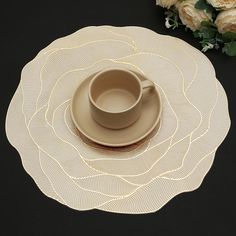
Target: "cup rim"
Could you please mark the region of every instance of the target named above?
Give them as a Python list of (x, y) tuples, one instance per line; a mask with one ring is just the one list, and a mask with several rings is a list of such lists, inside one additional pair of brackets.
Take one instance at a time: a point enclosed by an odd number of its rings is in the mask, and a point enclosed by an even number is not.
[[(88, 92), (89, 99), (90, 101), (93, 105), (95, 107), (99, 110), (105, 113), (110, 114), (121, 114), (131, 110), (132, 109), (139, 103), (141, 99), (143, 94), (142, 91), (142, 85), (140, 80), (137, 75), (133, 72), (127, 69), (123, 69), (114, 67), (115, 68), (112, 68), (104, 69), (95, 74), (91, 81), (90, 82)], [(102, 108), (98, 106), (94, 100), (93, 99), (91, 93), (91, 89), (92, 85), (97, 78), (99, 76), (106, 72), (110, 72), (108, 71), (120, 71), (125, 72), (131, 75), (135, 78), (139, 85), (140, 89), (139, 97), (136, 99), (135, 103), (131, 105), (131, 106), (124, 110), (120, 111), (109, 111)]]

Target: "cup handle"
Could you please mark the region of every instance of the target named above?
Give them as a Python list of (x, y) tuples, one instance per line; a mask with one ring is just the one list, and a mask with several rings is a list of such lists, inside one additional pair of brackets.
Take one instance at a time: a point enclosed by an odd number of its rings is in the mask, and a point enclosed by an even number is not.
[[(155, 87), (155, 85), (152, 81), (148, 80), (143, 80), (145, 81), (141, 81), (141, 86), (142, 84), (143, 93), (144, 97), (148, 97), (152, 95), (154, 91)], [(144, 91), (148, 89), (149, 91), (147, 93), (145, 92)]]

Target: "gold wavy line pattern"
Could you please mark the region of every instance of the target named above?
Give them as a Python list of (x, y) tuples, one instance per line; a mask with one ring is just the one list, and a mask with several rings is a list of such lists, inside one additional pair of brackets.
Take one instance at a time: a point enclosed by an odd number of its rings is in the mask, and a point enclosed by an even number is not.
[[(136, 27), (117, 27), (103, 26), (101, 27), (87, 27), (71, 35), (57, 40), (41, 51), (34, 60), (27, 64), (19, 86), (9, 107), (6, 122), (6, 129), (10, 142), (21, 152), (24, 147), (14, 137), (20, 134), (12, 132), (15, 126), (21, 127), (27, 131), (28, 135), (38, 151), (38, 160), (42, 173), (48, 181), (50, 190), (54, 195), (45, 192), (46, 195), (72, 208), (79, 210), (86, 210), (94, 208), (115, 212), (121, 212), (135, 214), (152, 212), (159, 209), (173, 197), (181, 192), (196, 189), (200, 184), (212, 164), (216, 150), (225, 137), (230, 127), (230, 123), (225, 92), (216, 79), (214, 70), (209, 60), (204, 66), (199, 62), (206, 57), (181, 40), (157, 34), (147, 29)], [(163, 119), (157, 133), (148, 140), (130, 149), (101, 149), (97, 146), (88, 146), (77, 133), (72, 130), (73, 124), (71, 120), (67, 118), (72, 94), (64, 95), (59, 93), (63, 86), (68, 86), (69, 92), (74, 89), (70, 78), (73, 73), (80, 75), (73, 81), (77, 83), (92, 71), (116, 65), (134, 70), (150, 78), (161, 93), (162, 98), (166, 105), (163, 109)], [(80, 54), (76, 67), (72, 66), (73, 61), (70, 62), (71, 70), (64, 70), (60, 76), (49, 81), (45, 76), (49, 73), (47, 68), (48, 62), (57, 56), (59, 62), (63, 64), (63, 56), (65, 51), (84, 50), (88, 47), (98, 47), (102, 43), (104, 47), (112, 42), (128, 53), (122, 57), (120, 52), (116, 54), (114, 49), (113, 58), (105, 58), (101, 53), (101, 59), (84, 66), (79, 67)], [(209, 71), (209, 84), (216, 84), (206, 88), (214, 99), (210, 109), (204, 114), (204, 104), (194, 103), (189, 97), (196, 86), (207, 82), (200, 77), (203, 70)], [(34, 102), (35, 108), (27, 107), (30, 100), (29, 86), (35, 79), (39, 81), (39, 87), (33, 97), (38, 97)], [(167, 80), (161, 80), (153, 67), (156, 62), (160, 62), (157, 66), (163, 73), (175, 73), (175, 78), (170, 81), (171, 76), (165, 76)], [(224, 110), (223, 123), (221, 129), (215, 130), (218, 124), (215, 118), (215, 111)], [(36, 78), (30, 78), (30, 71), (35, 65), (36, 60), (42, 65)], [(24, 123), (20, 124), (16, 119), (17, 115), (13, 113), (16, 104), (22, 108), (18, 116), (23, 116)], [(191, 65), (192, 71), (184, 73), (188, 69), (182, 62), (176, 61), (176, 53)], [(148, 198), (159, 189), (163, 189), (162, 200)], [(212, 137), (208, 140), (209, 145), (201, 144), (201, 140), (207, 138), (213, 130), (218, 138)], [(170, 95), (172, 90), (176, 90), (180, 99), (179, 104)], [(40, 130), (47, 132), (52, 139), (42, 140)], [(187, 107), (190, 114), (180, 113), (182, 103)], [(175, 150), (177, 159), (167, 159), (168, 153), (170, 157), (171, 150)], [(146, 190), (145, 206), (136, 201), (144, 195)], [(63, 150), (70, 150), (74, 153), (71, 158), (68, 154), (63, 157)], [(50, 92), (44, 97), (46, 83), (50, 84)], [(61, 157), (56, 155), (52, 148), (61, 150)], [(135, 172), (130, 175), (130, 170), (135, 166), (139, 166)], [(26, 161), (27, 151), (20, 157)], [(194, 150), (200, 145), (202, 146), (203, 151)], [(22, 94), (22, 104), (18, 104), (21, 100), (16, 97)], [(171, 182), (172, 189), (165, 189), (164, 184), (168, 187)], [(165, 130), (169, 127), (169, 134), (165, 137)], [(202, 98), (202, 103), (208, 103), (207, 98)], [(149, 45), (145, 44), (148, 36), (150, 40)], [(186, 74), (191, 74), (193, 78), (186, 78)], [(150, 188), (158, 183), (159, 188)], [(55, 146), (60, 143), (66, 148)], [(198, 132), (202, 127), (206, 127), (204, 131)], [(36, 183), (41, 184), (42, 181), (35, 179)], [(176, 125), (171, 129), (170, 122)], [(185, 182), (189, 189), (183, 188)], [(57, 174), (59, 179), (56, 179), (53, 173)], [(64, 128), (59, 130), (57, 124)], [(44, 102), (39, 105), (40, 98)], [(48, 145), (54, 145), (50, 148), (48, 152)], [(109, 167), (116, 168), (115, 172)], [(164, 148), (161, 155), (160, 148)], [(199, 136), (194, 137), (197, 131)], [(169, 67), (171, 72), (165, 70)], [(86, 61), (86, 56), (81, 60)], [(143, 58), (148, 59), (143, 63)], [(32, 169), (27, 172), (32, 173)], [(83, 170), (83, 174), (78, 170)], [(26, 115), (25, 111), (29, 111)], [(31, 114), (30, 118), (27, 114)]]

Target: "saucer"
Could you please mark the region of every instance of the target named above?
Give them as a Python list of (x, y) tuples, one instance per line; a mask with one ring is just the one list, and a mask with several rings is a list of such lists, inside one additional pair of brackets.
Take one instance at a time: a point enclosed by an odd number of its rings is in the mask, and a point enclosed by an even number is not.
[[(106, 146), (114, 147), (118, 147), (127, 146), (136, 143), (140, 141), (150, 134), (156, 127), (160, 120), (161, 110), (162, 110), (160, 96), (156, 89), (152, 91), (152, 95), (147, 98), (143, 101), (141, 114), (138, 120), (127, 128), (117, 130), (106, 128), (102, 126), (95, 122), (91, 115), (89, 103), (89, 99), (88, 94), (89, 84), (91, 80), (95, 75), (93, 74), (81, 82), (81, 83), (76, 90), (73, 96), (71, 104), (71, 116), (74, 123), (79, 132), (89, 139), (99, 144)], [(147, 79), (139, 73), (134, 72), (142, 81)]]

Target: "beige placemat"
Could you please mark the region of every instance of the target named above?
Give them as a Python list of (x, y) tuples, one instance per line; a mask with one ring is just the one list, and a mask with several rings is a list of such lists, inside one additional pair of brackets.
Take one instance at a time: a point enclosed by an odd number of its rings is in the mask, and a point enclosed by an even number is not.
[[(196, 189), (201, 183), (212, 164), (216, 150), (226, 136), (230, 126), (226, 93), (215, 77), (214, 69), (209, 60), (200, 52), (181, 40), (172, 37), (160, 35), (147, 29), (139, 27), (119, 27), (103, 26), (84, 28), (66, 37), (56, 40), (38, 54), (36, 58), (27, 64), (23, 69), (20, 83), (10, 104), (7, 115), (6, 124), (6, 130), (9, 141), (19, 152), (25, 169), (31, 176), (44, 194), (72, 208), (79, 210), (86, 210), (95, 208), (107, 211), (133, 214), (155, 212), (175, 196), (180, 193)], [(105, 148), (91, 142), (77, 132), (71, 120), (69, 110), (71, 98), (78, 85), (88, 76), (102, 69), (114, 66), (133, 70), (143, 74), (155, 83), (160, 92), (163, 105), (162, 119), (159, 130), (138, 144), (123, 148)]]

